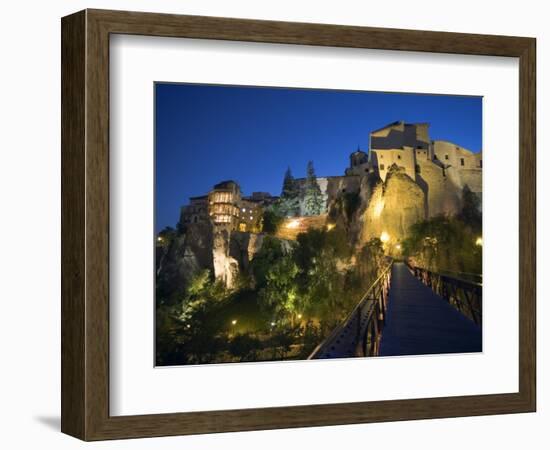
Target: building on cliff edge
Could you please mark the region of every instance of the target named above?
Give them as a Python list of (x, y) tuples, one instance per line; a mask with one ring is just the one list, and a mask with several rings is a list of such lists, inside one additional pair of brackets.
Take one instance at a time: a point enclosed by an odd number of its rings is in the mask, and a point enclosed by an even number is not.
[[(426, 199), (425, 216), (429, 217), (438, 214), (456, 213), (459, 206), (462, 189), (466, 186), (481, 197), (482, 187), (482, 152), (475, 153), (463, 147), (448, 141), (430, 139), (428, 123), (408, 123), (397, 121), (369, 133), (369, 150), (365, 152), (359, 148), (350, 155), (350, 163), (344, 175), (317, 177), (317, 181), (324, 200), (321, 215), (326, 215), (331, 201), (346, 193), (361, 191), (362, 179), (366, 176), (379, 178), (384, 183), (391, 168), (396, 166), (423, 190)], [(196, 223), (210, 223), (217, 228), (231, 231), (254, 232), (261, 232), (261, 219), (265, 208), (275, 203), (279, 198), (266, 192), (255, 192), (248, 196), (244, 196), (238, 183), (232, 180), (217, 183), (208, 194), (190, 198), (190, 202), (181, 209), (180, 224), (185, 225)], [(306, 178), (297, 178), (296, 182), (300, 193), (299, 204), (299, 215), (305, 215), (305, 194)]]
[[(395, 165), (403, 169), (412, 180), (416, 181), (422, 170), (422, 163), (427, 161), (439, 167), (443, 176), (447, 176), (448, 169), (453, 168), (457, 173), (458, 177), (467, 179), (466, 183), (460, 184), (471, 184), (470, 188), (475, 192), (481, 192), (482, 152), (476, 153), (458, 145), (447, 141), (429, 139), (429, 123), (406, 123), (402, 121), (397, 121), (371, 132), (369, 136), (369, 153), (358, 149), (350, 155), (350, 166), (346, 171), (346, 175), (362, 175), (375, 172), (384, 182), (390, 168)], [(479, 177), (479, 182), (473, 179)]]

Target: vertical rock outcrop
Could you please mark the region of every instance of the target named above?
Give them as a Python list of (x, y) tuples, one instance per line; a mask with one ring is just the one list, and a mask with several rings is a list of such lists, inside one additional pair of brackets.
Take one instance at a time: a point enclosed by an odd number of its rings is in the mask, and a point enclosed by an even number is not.
[(201, 270), (212, 267), (212, 228), (207, 224), (193, 224), (188, 227), (185, 233), (176, 235), (166, 247), (157, 248), (157, 256), (158, 260), (157, 271), (157, 297), (168, 298), (184, 292), (186, 287), (193, 277)]
[(222, 281), (226, 287), (230, 288), (234, 287), (236, 278), (239, 272), (239, 264), (237, 260), (230, 255), (230, 243), (231, 233), (226, 230), (220, 230), (214, 232), (212, 249), (214, 274), (215, 278)]
[(397, 242), (405, 237), (411, 225), (426, 218), (427, 214), (425, 200), (425, 195), (421, 187), (400, 169), (394, 166), (389, 172), (385, 182), (381, 182), (375, 186), (369, 199), (363, 215), (363, 223), (360, 243), (365, 243), (373, 238), (379, 238), (383, 235), (388, 238), (390, 242)]

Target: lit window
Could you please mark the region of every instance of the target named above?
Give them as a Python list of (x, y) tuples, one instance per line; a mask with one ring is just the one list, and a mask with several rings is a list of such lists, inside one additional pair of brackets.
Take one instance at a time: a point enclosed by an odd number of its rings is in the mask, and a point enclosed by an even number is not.
[(252, 221), (253, 220), (253, 216), (250, 216), (250, 220)]
[(246, 208), (242, 208), (242, 212), (246, 212)]

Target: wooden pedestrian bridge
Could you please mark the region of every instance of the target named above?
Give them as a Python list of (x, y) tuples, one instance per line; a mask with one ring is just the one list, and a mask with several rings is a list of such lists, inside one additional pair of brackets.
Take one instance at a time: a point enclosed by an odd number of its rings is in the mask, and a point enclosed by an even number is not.
[(310, 355), (308, 359), (318, 359), (369, 356), (388, 356), (480, 352), (482, 348), (482, 287), (480, 278), (469, 274), (459, 274), (435, 273), (422, 268), (411, 266), (403, 262), (390, 262), (349, 315)]

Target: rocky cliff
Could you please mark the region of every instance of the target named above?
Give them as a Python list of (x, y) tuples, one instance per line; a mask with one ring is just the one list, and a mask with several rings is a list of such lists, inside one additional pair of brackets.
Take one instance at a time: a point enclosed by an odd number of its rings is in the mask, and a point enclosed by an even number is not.
[(363, 244), (373, 238), (379, 238), (384, 234), (391, 242), (397, 241), (405, 237), (410, 226), (426, 217), (426, 199), (425, 194), (421, 187), (400, 169), (394, 167), (389, 171), (385, 182), (380, 182), (371, 190), (371, 194), (359, 219), (360, 228), (359, 243)]
[(190, 280), (201, 270), (213, 267), (213, 255), (211, 250), (213, 243), (213, 235), (211, 225), (199, 223), (188, 227), (185, 233), (177, 233), (161, 246), (157, 246), (157, 266), (156, 270), (157, 280), (157, 297), (167, 298), (183, 293)]
[(234, 287), (238, 274), (247, 270), (253, 257), (261, 248), (264, 238), (264, 234), (231, 231), (220, 229), (215, 229), (211, 224), (200, 223), (188, 225), (181, 233), (177, 234), (165, 245), (157, 247), (157, 283), (159, 287), (158, 296), (167, 297), (184, 292), (185, 288), (196, 274), (205, 269), (209, 269), (216, 279), (220, 280), (229, 288)]

